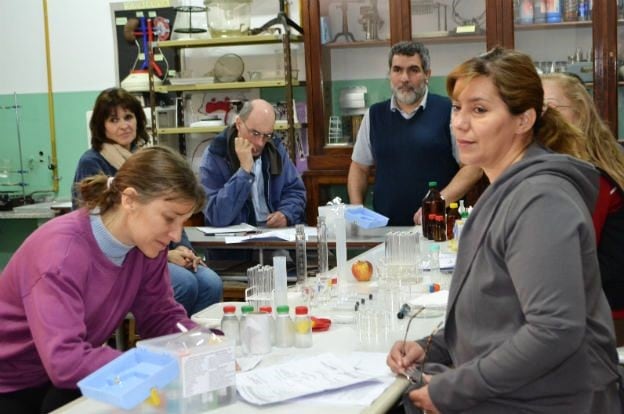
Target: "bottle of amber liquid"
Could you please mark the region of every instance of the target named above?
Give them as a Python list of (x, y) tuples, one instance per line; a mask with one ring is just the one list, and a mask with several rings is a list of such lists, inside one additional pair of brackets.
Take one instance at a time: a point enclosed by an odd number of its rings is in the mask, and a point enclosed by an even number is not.
[(462, 219), (458, 209), (458, 204), (453, 201), (450, 205), (446, 215), (446, 232), (447, 240), (453, 240), (453, 232), (455, 221)]
[(427, 184), (429, 185), (429, 190), (424, 198), (422, 202), (422, 219), (423, 233), (426, 238), (432, 240), (434, 239), (433, 234), (433, 229), (435, 222), (430, 220), (430, 214), (439, 215), (444, 215), (445, 211), (445, 202), (440, 193), (437, 187), (437, 181), (431, 181)]

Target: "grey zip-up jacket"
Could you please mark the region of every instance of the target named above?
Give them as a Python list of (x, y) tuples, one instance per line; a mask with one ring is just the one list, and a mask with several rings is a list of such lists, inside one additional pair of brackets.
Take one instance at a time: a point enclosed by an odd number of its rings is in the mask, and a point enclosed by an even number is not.
[(456, 266), (450, 289), (445, 328), (436, 335), (428, 360), (455, 367), (432, 377), (429, 387), (431, 399), (442, 413), (508, 413), (513, 412), (548, 413), (589, 413), (592, 398), (601, 398), (601, 391), (615, 392), (617, 358), (613, 328), (608, 304), (602, 291), (591, 212), (596, 202), (599, 173), (591, 165), (564, 155), (550, 153), (533, 143), (522, 160), (508, 168), (482, 195), (463, 229)]

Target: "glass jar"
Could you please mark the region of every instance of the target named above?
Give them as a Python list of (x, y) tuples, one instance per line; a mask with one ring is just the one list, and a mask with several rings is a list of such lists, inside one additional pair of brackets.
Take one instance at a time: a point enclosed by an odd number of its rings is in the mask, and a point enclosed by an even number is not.
[(211, 37), (215, 38), (244, 36), (249, 34), (250, 22), (250, 13), (252, 0), (205, 0), (204, 3), (206, 7), (208, 26)]

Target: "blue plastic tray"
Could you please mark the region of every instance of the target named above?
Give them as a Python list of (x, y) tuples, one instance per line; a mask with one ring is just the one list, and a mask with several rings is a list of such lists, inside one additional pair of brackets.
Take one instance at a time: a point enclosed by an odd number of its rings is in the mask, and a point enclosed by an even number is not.
[(349, 208), (345, 210), (345, 219), (349, 222), (354, 223), (363, 228), (368, 229), (382, 227), (386, 226), (388, 222), (388, 218), (367, 208), (363, 207), (357, 207), (353, 208)]
[(133, 408), (149, 397), (152, 388), (162, 388), (178, 376), (179, 369), (177, 360), (171, 355), (157, 353), (141, 348), (135, 348), (128, 351), (78, 382), (78, 386), (84, 396), (128, 410)]

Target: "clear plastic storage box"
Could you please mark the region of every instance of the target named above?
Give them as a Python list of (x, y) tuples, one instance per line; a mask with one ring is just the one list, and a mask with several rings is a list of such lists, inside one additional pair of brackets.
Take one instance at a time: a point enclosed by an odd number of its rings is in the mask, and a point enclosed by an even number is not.
[(153, 352), (146, 349), (136, 348), (126, 352), (78, 382), (78, 386), (85, 397), (104, 402), (128, 410), (134, 408), (149, 397), (153, 389), (161, 389), (175, 379), (179, 372), (177, 360), (171, 355)]
[(159, 353), (165, 353), (175, 357), (179, 366), (179, 374), (163, 391), (158, 406), (150, 406), (146, 413), (162, 413), (193, 414), (211, 410), (236, 402), (235, 343), (222, 336), (218, 336), (207, 330), (192, 330), (185, 333), (170, 335), (138, 342), (136, 347)]

